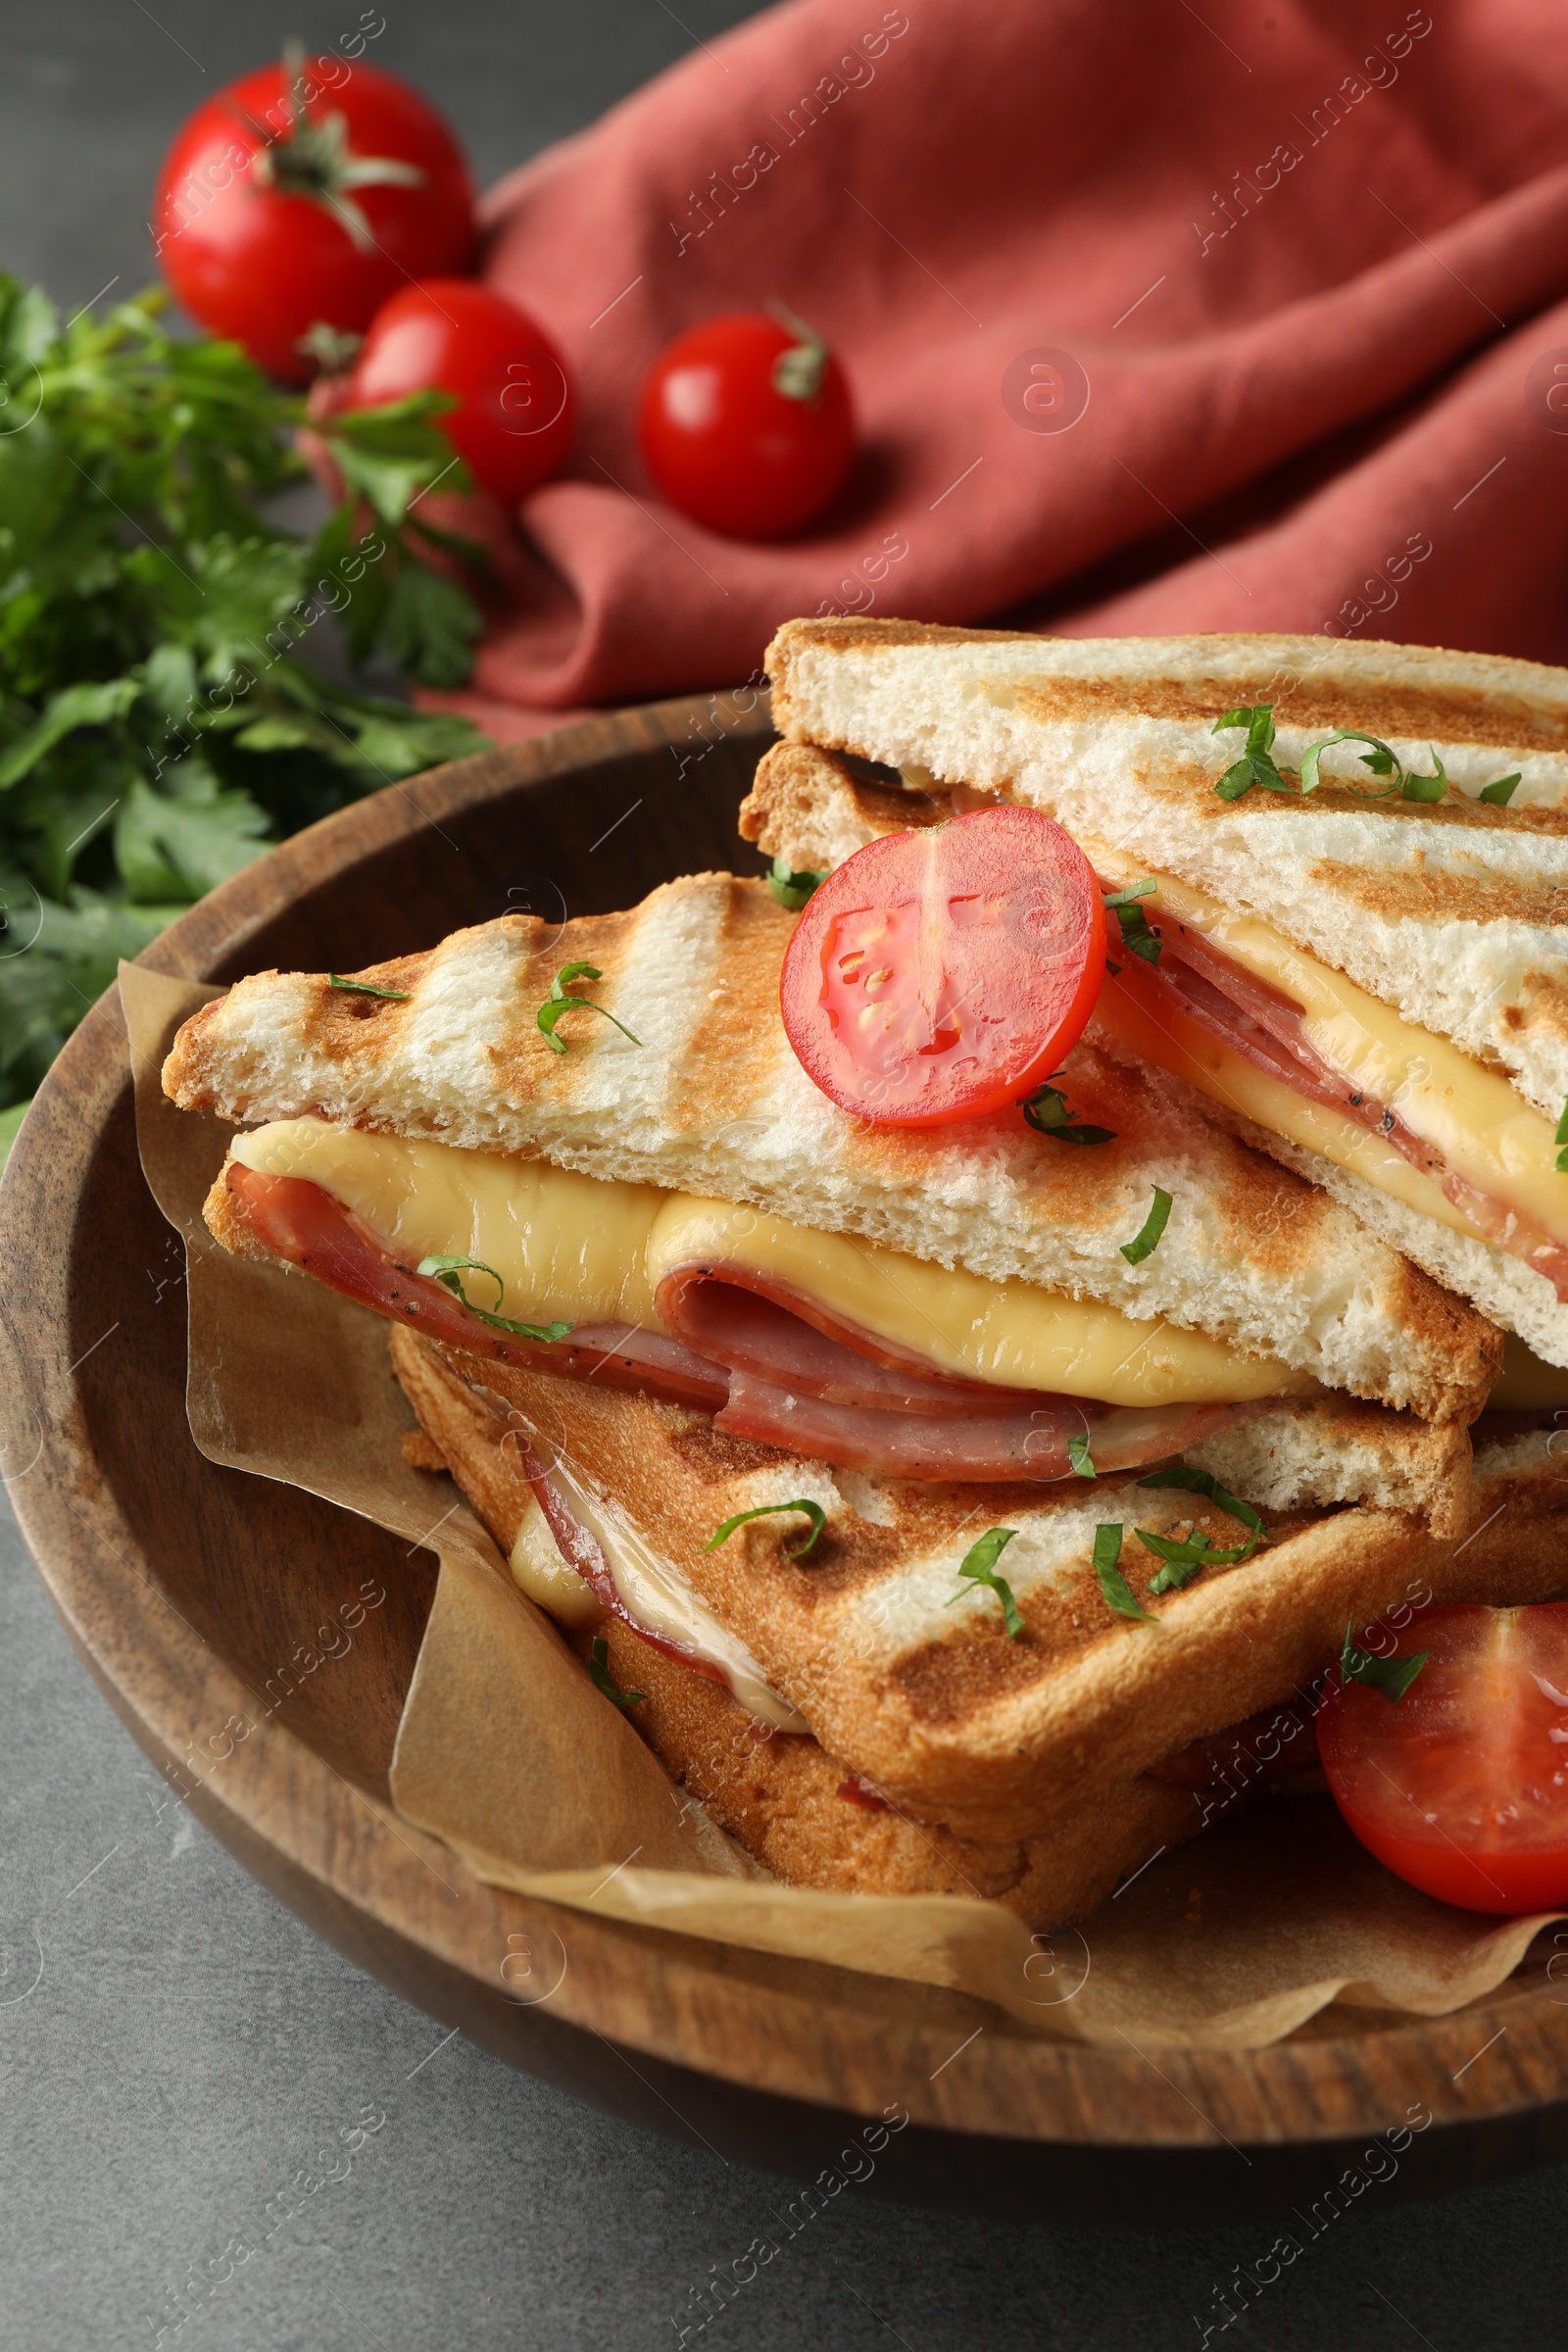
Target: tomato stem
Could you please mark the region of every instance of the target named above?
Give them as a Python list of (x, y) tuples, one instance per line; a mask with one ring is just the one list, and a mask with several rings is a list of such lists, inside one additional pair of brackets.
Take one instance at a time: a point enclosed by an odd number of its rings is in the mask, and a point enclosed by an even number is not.
[(347, 118), (335, 109), (313, 118), (309, 112), (305, 51), (297, 39), (286, 43), (283, 58), (290, 120), (288, 128), (280, 132), (251, 122), (266, 141), (254, 157), (253, 170), (257, 183), (318, 203), (337, 220), (361, 254), (377, 251), (377, 243), (367, 217), (351, 191), (369, 185), (423, 186), (427, 174), (420, 168), (402, 159), (357, 156), (349, 149)]
[(768, 305), (772, 313), (799, 340), (778, 355), (771, 371), (772, 386), (782, 397), (805, 403), (814, 402), (820, 394), (830, 354), (827, 344), (817, 332), (783, 304), (775, 300)]

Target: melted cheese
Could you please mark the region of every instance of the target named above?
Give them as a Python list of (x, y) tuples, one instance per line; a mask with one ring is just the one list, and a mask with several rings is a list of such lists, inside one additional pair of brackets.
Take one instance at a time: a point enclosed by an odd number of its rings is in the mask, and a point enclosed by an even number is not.
[[(1303, 1039), (1354, 1090), (1394, 1109), (1408, 1128), (1432, 1147), (1450, 1170), (1558, 1240), (1568, 1243), (1568, 1177), (1557, 1170), (1553, 1126), (1525, 1102), (1505, 1076), (1472, 1059), (1446, 1039), (1406, 1022), (1396, 1011), (1253, 916), (1233, 913), (1185, 883), (1160, 874), (1157, 906), (1301, 1007)], [(1439, 1183), (1354, 1120), (1305, 1100), (1224, 1046), (1201, 1024), (1152, 1005), (1130, 961), (1101, 996), (1100, 1015), (1139, 1054), (1170, 1068), (1262, 1125), (1317, 1152), (1457, 1231), (1488, 1239), (1443, 1193)], [(1124, 855), (1085, 845), (1099, 871), (1120, 885), (1141, 872)]]
[(495, 1269), (505, 1283), (501, 1311), (532, 1320), (623, 1321), (661, 1329), (654, 1297), (662, 1275), (679, 1264), (732, 1261), (767, 1273), (821, 1302), (829, 1311), (948, 1373), (1124, 1405), (1246, 1400), (1314, 1392), (1315, 1381), (1277, 1362), (1242, 1357), (1218, 1340), (1023, 1284), (996, 1284), (854, 1239), (801, 1228), (763, 1212), (639, 1186), (602, 1181), (538, 1162), (332, 1127), (318, 1119), (280, 1121), (235, 1139), (231, 1156), (260, 1172), (313, 1180), (343, 1202), (391, 1250), (412, 1264), (426, 1255), (469, 1255)]
[[(358, 1216), (390, 1250), (414, 1265), (426, 1255), (464, 1255), (493, 1267), (505, 1285), (501, 1312), (539, 1321), (622, 1322), (660, 1329), (646, 1267), (648, 1237), (667, 1195), (654, 1187), (605, 1182), (542, 1162), (458, 1150), (435, 1143), (373, 1135), (305, 1117), (273, 1123), (234, 1139), (230, 1156), (262, 1173), (307, 1179), (320, 1186)], [(471, 1296), (490, 1308), (490, 1287), (477, 1277)]]
[(762, 1211), (673, 1195), (655, 1222), (647, 1254), (652, 1282), (680, 1264), (733, 1262), (768, 1275), (822, 1302), (843, 1319), (922, 1358), (941, 1372), (1022, 1389), (1060, 1392), (1117, 1405), (1245, 1399), (1312, 1390), (1316, 1384), (1280, 1364), (1239, 1357), (1221, 1341), (1154, 1321), (1135, 1321), (1110, 1306), (1066, 1298), (1034, 1285), (993, 1283), (960, 1269), (951, 1271), (851, 1237), (803, 1229)]
[(514, 1580), (524, 1593), (557, 1620), (573, 1628), (596, 1624), (607, 1612), (592, 1589), (561, 1553), (544, 1509), (530, 1490), (508, 1562)]
[[(641, 1533), (612, 1501), (590, 1490), (569, 1466), (558, 1460), (548, 1473), (548, 1482), (559, 1491), (574, 1518), (598, 1543), (621, 1599), (638, 1624), (680, 1644), (704, 1660), (718, 1667), (738, 1702), (758, 1720), (784, 1731), (806, 1733), (809, 1727), (791, 1703), (769, 1688), (748, 1647), (710, 1611), (675, 1569), (647, 1544)], [(586, 1592), (583, 1580), (567, 1567), (564, 1573)]]

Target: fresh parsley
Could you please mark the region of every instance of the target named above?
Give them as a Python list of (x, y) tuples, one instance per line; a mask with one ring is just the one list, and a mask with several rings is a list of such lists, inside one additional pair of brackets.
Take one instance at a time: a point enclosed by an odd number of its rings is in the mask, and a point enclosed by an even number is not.
[[(1360, 798), (1383, 799), (1397, 796), (1410, 803), (1436, 805), (1444, 800), (1450, 786), (1442, 760), (1428, 745), (1434, 770), (1430, 775), (1406, 766), (1389, 743), (1359, 729), (1340, 728), (1306, 746), (1297, 777), (1279, 768), (1273, 758), (1275, 730), (1271, 705), (1233, 709), (1212, 724), (1213, 734), (1244, 725), (1248, 730), (1248, 751), (1214, 783), (1215, 794), (1226, 801), (1237, 802), (1256, 785), (1270, 790), (1310, 795), (1324, 782), (1320, 766), (1322, 753), (1341, 742), (1360, 742), (1370, 747), (1360, 760), (1371, 773), (1393, 779), (1379, 791), (1363, 793)], [(1481, 802), (1505, 807), (1521, 778), (1517, 772), (1489, 784), (1476, 796)]]
[(1251, 1538), (1235, 1547), (1216, 1548), (1200, 1530), (1194, 1529), (1186, 1539), (1165, 1538), (1139, 1528), (1135, 1531), (1142, 1545), (1163, 1563), (1149, 1585), (1151, 1595), (1184, 1588), (1204, 1566), (1239, 1563), (1250, 1556), (1257, 1546)]
[(803, 1558), (812, 1550), (826, 1524), (826, 1515), (821, 1506), (808, 1498), (798, 1498), (790, 1501), (755, 1507), (735, 1514), (722, 1522), (704, 1548), (711, 1549), (724, 1543), (741, 1525), (763, 1516), (784, 1512), (804, 1513), (810, 1522), (810, 1532), (800, 1544), (784, 1546), (787, 1556), (794, 1559)]
[(328, 973), (328, 984), (331, 989), (395, 1002), (411, 1002), (408, 992), (400, 992), (381, 988), (368, 983)]
[[(461, 1255), (430, 1255), (420, 1259), (416, 1271), (419, 1276), (434, 1278), (450, 1291), (470, 1313), (489, 1326), (515, 1336), (546, 1343), (555, 1343), (566, 1337), (573, 1326), (562, 1321), (540, 1324), (505, 1319), (498, 1311), (504, 1299), (504, 1279), (484, 1261)], [(468, 1298), (461, 1277), (464, 1270), (477, 1271), (489, 1276), (497, 1285), (495, 1310), (487, 1310)]]
[(1255, 786), (1279, 792), (1289, 791), (1291, 786), (1274, 761), (1273, 749), (1276, 733), (1271, 705), (1234, 708), (1214, 722), (1210, 731), (1215, 734), (1237, 728), (1247, 728), (1247, 750), (1213, 786), (1217, 795), (1225, 801), (1238, 801)]
[(537, 1024), (552, 1051), (561, 1055), (567, 1052), (567, 1042), (555, 1035), (558, 1022), (566, 1012), (576, 1009), (592, 1010), (609, 1019), (632, 1043), (640, 1047), (642, 1043), (629, 1029), (605, 1007), (591, 1001), (567, 993), (571, 984), (580, 979), (596, 981), (603, 976), (601, 969), (587, 962), (575, 962), (561, 968), (554, 977), (550, 995), (536, 1014)]
[(1155, 1185), (1152, 1206), (1143, 1226), (1133, 1240), (1120, 1247), (1120, 1252), (1129, 1263), (1136, 1264), (1146, 1259), (1154, 1251), (1165, 1230), (1173, 1203), (1173, 1197)]
[(1147, 878), (1103, 898), (1105, 908), (1116, 915), (1122, 944), (1128, 952), (1152, 964), (1158, 964), (1161, 953), (1161, 942), (1149, 923), (1141, 902), (1144, 898), (1157, 893), (1158, 884), (1155, 878)]
[(1081, 1120), (1078, 1114), (1068, 1109), (1065, 1095), (1047, 1082), (1020, 1104), (1026, 1124), (1039, 1133), (1056, 1140), (1084, 1146), (1100, 1145), (1115, 1139), (1115, 1131)]
[(978, 1588), (992, 1591), (1001, 1602), (1007, 1639), (1011, 1641), (1021, 1638), (1026, 1629), (1009, 1584), (995, 1572), (996, 1561), (1018, 1531), (1006, 1528), (992, 1528), (982, 1535), (966, 1553), (957, 1570), (959, 1577), (970, 1581), (944, 1605), (951, 1606)]
[(1135, 1620), (1152, 1622), (1158, 1621), (1137, 1601), (1118, 1564), (1123, 1541), (1123, 1527), (1120, 1523), (1102, 1524), (1097, 1526), (1092, 1554), (1093, 1564), (1102, 1593), (1108, 1606), (1119, 1614)]
[(1554, 1167), (1560, 1172), (1568, 1172), (1568, 1100), (1565, 1100), (1564, 1109), (1557, 1124), (1554, 1136), (1554, 1142), (1559, 1148)]
[(800, 911), (813, 893), (826, 878), (826, 872), (808, 869), (792, 870), (787, 860), (781, 857), (775, 857), (768, 879), (771, 892), (779, 904), (791, 911)]
[(1424, 1650), (1407, 1657), (1382, 1657), (1356, 1647), (1352, 1641), (1353, 1623), (1353, 1619), (1348, 1623), (1340, 1662), (1342, 1681), (1361, 1683), (1381, 1690), (1388, 1699), (1396, 1702), (1402, 1697), (1428, 1661), (1431, 1652)]
[(7, 393), (0, 462), (0, 1105), (30, 1094), (72, 1028), (114, 976), (118, 956), (133, 957), (193, 900), (263, 855), (274, 840), (387, 783), (486, 745), (468, 721), (355, 690), (313, 662), (333, 614), (355, 662), (380, 651), (422, 683), (452, 687), (466, 682), (481, 616), (470, 596), (421, 559), (453, 552), (414, 503), (454, 462), (435, 394), (322, 420), (312, 428), (329, 446), (347, 494), (313, 541), (278, 522), (272, 501), (307, 472), (293, 443), (305, 404), (270, 385), (234, 344), (169, 333), (160, 290), (62, 322), (43, 293), (0, 273), (0, 379)]
[(614, 1682), (608, 1665), (608, 1642), (603, 1636), (592, 1639), (589, 1672), (593, 1684), (603, 1694), (618, 1706), (627, 1707), (642, 1702), (646, 1695), (640, 1691), (621, 1690)]
[(1066, 1447), (1072, 1470), (1079, 1476), (1094, 1479), (1098, 1474), (1092, 1457), (1090, 1437), (1083, 1433), (1072, 1433), (1067, 1440)]
[(1141, 1529), (1135, 1531), (1141, 1544), (1163, 1563), (1149, 1587), (1151, 1594), (1183, 1588), (1203, 1566), (1240, 1563), (1250, 1557), (1265, 1537), (1264, 1523), (1251, 1505), (1230, 1492), (1207, 1471), (1179, 1464), (1141, 1479), (1137, 1484), (1144, 1489), (1173, 1490), (1199, 1494), (1251, 1531), (1248, 1539), (1235, 1547), (1215, 1547), (1201, 1532), (1194, 1528), (1186, 1539), (1166, 1539)]

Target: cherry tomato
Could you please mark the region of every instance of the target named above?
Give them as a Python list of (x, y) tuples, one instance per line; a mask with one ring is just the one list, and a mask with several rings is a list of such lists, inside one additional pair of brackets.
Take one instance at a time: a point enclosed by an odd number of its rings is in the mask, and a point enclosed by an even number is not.
[(374, 406), (434, 385), (457, 396), (458, 406), (440, 418), (442, 427), (478, 481), (504, 502), (514, 503), (557, 469), (569, 444), (574, 424), (573, 401), (564, 368), (544, 330), (523, 311), (482, 283), (442, 277), (405, 288), (382, 307), (371, 323), (353, 373), (349, 396), (355, 405)]
[(1010, 806), (976, 811), (944, 825), (884, 837), (861, 848), (826, 878), (809, 899), (785, 956), (781, 986), (783, 1021), (795, 1053), (815, 1084), (841, 1106), (867, 1120), (924, 1126), (970, 1118), (1021, 1101), (1052, 1075), (1087, 1021), (1104, 974), (1105, 919), (1101, 891), (1086, 858), (1060, 824), (1037, 811)]
[(798, 320), (787, 325), (764, 312), (715, 317), (675, 339), (655, 362), (643, 387), (638, 416), (639, 442), (649, 473), (669, 503), (713, 531), (742, 538), (775, 539), (800, 529), (825, 507), (845, 480), (855, 452), (855, 424), (848, 382), (841, 366), (818, 337)]
[(307, 339), (321, 326), (343, 335), (363, 332), (383, 300), (410, 278), (470, 269), (476, 248), (473, 188), (464, 156), (443, 120), (416, 90), (386, 73), (343, 57), (291, 58), (232, 82), (196, 109), (168, 151), (155, 193), (151, 223), (165, 275), (187, 310), (211, 332), (237, 339), (257, 362), (275, 376), (303, 382), (322, 358)]
[(1514, 1608), (1457, 1606), (1429, 1609), (1400, 1646), (1405, 1654), (1426, 1648), (1429, 1661), (1396, 1703), (1368, 1685), (1346, 1683), (1327, 1700), (1318, 1722), (1321, 1757), (1336, 1802), (1358, 1839), (1401, 1879), (1449, 1903), (1481, 1912), (1521, 1913), (1568, 1903), (1568, 1602)]

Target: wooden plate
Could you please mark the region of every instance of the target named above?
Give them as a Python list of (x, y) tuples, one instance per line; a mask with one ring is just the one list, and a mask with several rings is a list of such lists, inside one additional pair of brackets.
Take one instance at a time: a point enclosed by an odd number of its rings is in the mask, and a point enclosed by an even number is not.
[[(814, 2179), (865, 2122), (903, 2104), (913, 2120), (877, 2158), (873, 2190), (932, 2204), (1064, 2220), (1207, 2221), (1313, 2203), (1370, 2139), (1425, 2106), (1436, 2120), (1404, 2152), (1395, 2193), (1452, 2187), (1568, 2155), (1568, 2006), (1544, 1984), (1451, 2019), (1412, 2027), (1344, 2010), (1271, 2050), (1142, 2056), (1033, 2040), (989, 2006), (939, 1991), (677, 1937), (510, 1895), (469, 1878), (444, 1846), (398, 1822), (387, 1801), (387, 1762), (433, 1586), (432, 1558), (308, 1495), (213, 1466), (194, 1450), (183, 1412), (185, 1337), (180, 1252), (139, 1175), (122, 1026), (111, 990), (66, 1047), (21, 1134), (0, 1198), (0, 1382), (11, 1491), (42, 1575), (73, 1639), (118, 1713), (228, 1849), (312, 1927), (405, 1996), (516, 2065), (636, 2123), (773, 2171)], [(202, 902), (146, 954), (157, 968), (223, 982), (262, 966), (355, 969), (513, 907), (553, 918), (624, 906), (673, 873), (745, 861), (733, 821), (767, 725), (712, 698), (607, 717), (447, 768), (354, 807), (286, 844)], [(389, 1592), (348, 1651), (265, 1714), (257, 1701), (301, 1638), (372, 1575)], [(230, 1720), (261, 1718), (236, 1744)]]

